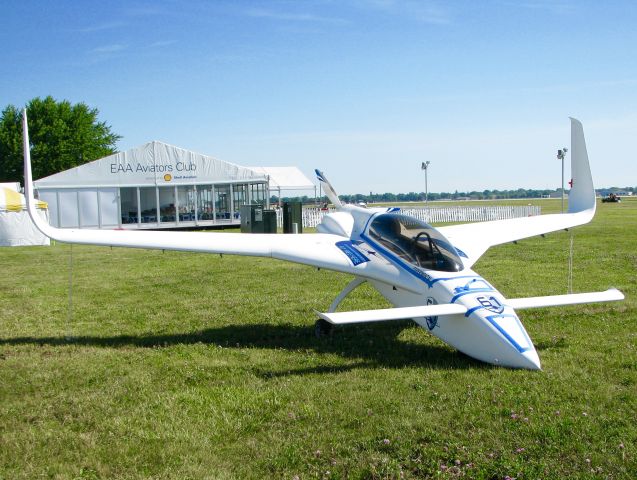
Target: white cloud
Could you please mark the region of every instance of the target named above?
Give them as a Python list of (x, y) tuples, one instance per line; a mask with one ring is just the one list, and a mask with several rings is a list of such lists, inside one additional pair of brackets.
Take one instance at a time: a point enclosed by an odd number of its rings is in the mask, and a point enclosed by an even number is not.
[(529, 1), (513, 2), (502, 2), (503, 5), (522, 8), (532, 10), (543, 10), (558, 14), (564, 14), (571, 13), (576, 10), (575, 5), (567, 1), (553, 0), (527, 0)]
[(108, 54), (120, 52), (125, 50), (129, 47), (127, 45), (119, 44), (113, 44), (109, 45), (106, 45), (94, 48), (92, 51), (93, 53), (104, 54)]
[(80, 32), (85, 33), (91, 33), (120, 28), (125, 27), (126, 23), (119, 21), (115, 21), (111, 22), (105, 23), (89, 26), (79, 29)]
[(335, 17), (328, 17), (307, 13), (276, 12), (263, 9), (252, 9), (245, 11), (246, 15), (251, 17), (268, 19), (291, 22), (304, 22), (313, 23), (336, 24), (345, 24), (350, 23), (346, 20)]
[(178, 42), (175, 40), (164, 40), (162, 41), (158, 41), (154, 42), (149, 45), (150, 48), (161, 48), (169, 46), (174, 44)]
[(420, 1), (416, 0), (352, 0), (352, 4), (360, 9), (375, 10), (380, 11), (386, 14), (410, 18), (423, 23), (442, 25), (452, 23), (451, 15), (449, 10), (443, 7), (436, 2), (424, 0)]

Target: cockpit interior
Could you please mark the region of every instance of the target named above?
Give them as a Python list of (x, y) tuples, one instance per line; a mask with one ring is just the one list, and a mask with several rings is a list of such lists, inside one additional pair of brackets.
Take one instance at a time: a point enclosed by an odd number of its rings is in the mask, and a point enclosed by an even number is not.
[(409, 216), (392, 213), (379, 215), (371, 221), (368, 231), (370, 237), (402, 260), (416, 266), (431, 270), (450, 272), (460, 271), (464, 268), (461, 260), (456, 250), (444, 236), (429, 224)]

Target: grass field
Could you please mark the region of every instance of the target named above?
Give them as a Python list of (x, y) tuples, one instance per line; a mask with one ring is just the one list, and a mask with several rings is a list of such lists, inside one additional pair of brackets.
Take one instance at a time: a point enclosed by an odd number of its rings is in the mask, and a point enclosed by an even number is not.
[[(544, 371), (515, 371), (483, 364), (461, 355), (410, 322), (339, 328), (331, 338), (318, 340), (313, 336), (314, 310), (324, 310), (351, 277), (267, 259), (65, 245), (0, 249), (0, 478), (237, 478), (519, 478), (637, 478), (637, 200), (628, 199), (620, 204), (600, 204), (594, 222), (574, 230), (574, 291), (587, 291), (618, 287), (627, 295), (622, 303), (522, 311), (520, 316), (538, 350)], [(507, 296), (514, 297), (566, 293), (569, 233), (564, 232), (493, 248), (474, 267)], [(371, 288), (360, 288), (341, 309), (379, 308), (387, 305)], [(69, 263), (73, 262), (71, 316), (69, 312)], [(560, 209), (555, 201), (542, 211)]]

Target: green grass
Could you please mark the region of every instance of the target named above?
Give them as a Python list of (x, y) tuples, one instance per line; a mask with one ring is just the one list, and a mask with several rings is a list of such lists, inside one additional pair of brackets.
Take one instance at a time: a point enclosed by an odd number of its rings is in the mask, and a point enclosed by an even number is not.
[[(522, 311), (520, 315), (538, 349), (544, 371), (538, 372), (508, 370), (479, 363), (458, 353), (410, 322), (341, 328), (330, 338), (318, 340), (313, 337), (314, 310), (325, 310), (350, 276), (266, 259), (64, 245), (0, 249), (0, 478), (404, 478), (601, 478), (637, 478), (637, 331), (636, 327), (637, 201), (628, 199), (618, 205), (601, 204), (593, 223), (574, 230), (574, 291), (602, 290), (614, 285), (628, 296), (622, 303)], [(509, 297), (566, 293), (569, 233), (564, 232), (493, 248), (474, 267)], [(387, 304), (370, 288), (361, 288), (341, 308), (381, 308)], [(69, 265), (72, 251), (72, 314), (69, 319)]]

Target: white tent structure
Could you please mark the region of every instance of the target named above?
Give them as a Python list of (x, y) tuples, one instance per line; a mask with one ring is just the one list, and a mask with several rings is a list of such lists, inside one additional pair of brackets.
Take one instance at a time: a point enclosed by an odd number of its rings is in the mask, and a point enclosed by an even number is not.
[[(240, 166), (211, 157), (157, 141), (153, 141), (130, 150), (112, 155), (36, 181), (35, 187), (40, 199), (48, 202), (52, 225), (63, 228), (141, 229), (176, 228), (240, 224), (240, 206), (247, 204), (260, 204), (268, 207), (272, 172)], [(315, 187), (296, 167), (275, 167), (276, 178), (280, 179), (275, 188), (290, 189), (298, 184)]]
[(282, 190), (312, 190), (315, 198), (317, 188), (297, 167), (247, 167), (265, 176), (269, 179), (269, 188), (270, 192), (276, 192), (280, 200), (282, 194)]
[[(7, 186), (0, 186), (0, 246), (50, 245), (50, 239), (42, 234), (35, 226), (31, 220), (26, 209), (25, 197), (14, 188)], [(48, 221), (47, 206), (45, 202), (38, 202), (37, 208), (39, 213), (44, 219)]]

